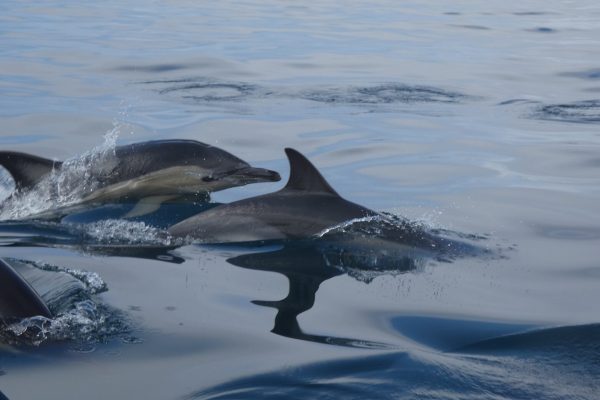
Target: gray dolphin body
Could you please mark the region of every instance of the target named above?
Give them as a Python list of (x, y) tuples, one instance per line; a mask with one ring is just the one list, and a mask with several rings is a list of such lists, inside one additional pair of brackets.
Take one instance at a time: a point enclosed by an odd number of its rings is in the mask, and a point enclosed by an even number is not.
[[(17, 192), (23, 192), (37, 188), (48, 177), (54, 172), (58, 174), (71, 174), (61, 182), (64, 187), (70, 185), (80, 190), (84, 187), (80, 203), (104, 203), (125, 200), (149, 200), (152, 204), (193, 194), (206, 194), (228, 188), (258, 182), (277, 181), (281, 179), (278, 173), (270, 170), (252, 167), (246, 162), (223, 150), (194, 140), (157, 140), (120, 146), (99, 158), (89, 157), (81, 159), (85, 165), (85, 171), (67, 171), (69, 166), (67, 162), (54, 161), (23, 153), (4, 151), (0, 152), (0, 165), (7, 169), (14, 179)], [(81, 179), (87, 179), (90, 183), (89, 187), (82, 186)]]
[(49, 318), (53, 317), (47, 306), (40, 296), (34, 289), (13, 267), (13, 266), (3, 259), (0, 259), (0, 321), (8, 319), (33, 317), (34, 316), (43, 316)]
[(301, 154), (294, 149), (285, 149), (290, 165), (290, 178), (285, 187), (277, 192), (246, 199), (216, 207), (189, 218), (169, 228), (169, 234), (178, 237), (192, 237), (208, 243), (245, 242), (284, 239), (299, 239), (313, 236), (331, 227), (353, 219), (380, 215), (374, 211), (344, 199), (333, 189), (314, 166)]
[(458, 257), (481, 254), (481, 249), (459, 240), (437, 234), (407, 220), (384, 215), (344, 199), (331, 187), (315, 167), (301, 153), (287, 147), (286, 152), (290, 165), (290, 177), (285, 187), (276, 192), (214, 207), (174, 225), (167, 230), (175, 237), (190, 237), (205, 243), (226, 243), (277, 240), (298, 240), (322, 237), (318, 244), (319, 249), (331, 264), (357, 265), (362, 269), (379, 269), (392, 268), (396, 271), (417, 268), (415, 261), (423, 259), (436, 259), (442, 261), (449, 261)]

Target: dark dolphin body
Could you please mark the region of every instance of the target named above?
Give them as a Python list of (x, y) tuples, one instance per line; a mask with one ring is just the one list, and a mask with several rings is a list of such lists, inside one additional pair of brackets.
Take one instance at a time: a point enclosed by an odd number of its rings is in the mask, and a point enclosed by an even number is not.
[(70, 171), (68, 162), (53, 161), (29, 154), (7, 151), (0, 152), (0, 165), (7, 169), (15, 181), (16, 191), (20, 193), (38, 188), (43, 181), (53, 173), (60, 174), (71, 174), (61, 181), (61, 190), (65, 190), (64, 186), (71, 185), (76, 190), (83, 190), (80, 204), (103, 203), (127, 200), (138, 200), (144, 203), (158, 203), (195, 194), (205, 195), (211, 192), (257, 182), (277, 181), (281, 179), (278, 173), (270, 170), (252, 167), (246, 162), (223, 150), (194, 140), (158, 140), (119, 146), (101, 157), (92, 154), (83, 158), (85, 171)]
[(169, 228), (169, 233), (174, 236), (181, 237), (189, 236), (208, 243), (246, 242), (267, 240), (307, 238), (318, 234), (328, 228), (353, 219), (380, 215), (374, 211), (343, 199), (327, 182), (313, 165), (302, 154), (287, 147), (286, 151), (290, 164), (290, 177), (286, 186), (277, 192), (242, 200), (213, 208), (183, 221)]
[(0, 322), (4, 320), (28, 318), (28, 317), (41, 316), (51, 318), (52, 314), (40, 296), (26, 280), (4, 259), (0, 259)]

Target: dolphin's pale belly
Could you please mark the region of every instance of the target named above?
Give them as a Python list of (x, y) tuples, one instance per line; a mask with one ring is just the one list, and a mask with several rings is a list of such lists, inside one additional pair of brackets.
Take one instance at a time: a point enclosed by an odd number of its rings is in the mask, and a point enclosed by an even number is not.
[[(86, 203), (105, 202), (115, 201), (123, 199), (138, 199), (156, 196), (171, 196), (175, 197), (180, 195), (213, 191), (224, 189), (226, 185), (225, 182), (205, 182), (201, 179), (210, 175), (210, 172), (196, 166), (178, 166), (157, 171), (131, 179), (115, 183), (95, 190), (87, 196), (83, 197), (82, 202)], [(224, 187), (217, 187), (220, 185)]]
[(178, 166), (157, 171), (131, 179), (119, 182), (94, 190), (75, 205), (76, 209), (91, 204), (98, 204), (113, 203), (128, 200), (137, 201), (136, 207), (123, 217), (135, 217), (151, 213), (157, 210), (164, 202), (176, 199), (182, 196), (193, 194), (206, 194), (210, 192), (227, 188), (233, 186), (224, 181), (205, 181), (201, 178), (210, 176), (211, 172), (196, 166)]

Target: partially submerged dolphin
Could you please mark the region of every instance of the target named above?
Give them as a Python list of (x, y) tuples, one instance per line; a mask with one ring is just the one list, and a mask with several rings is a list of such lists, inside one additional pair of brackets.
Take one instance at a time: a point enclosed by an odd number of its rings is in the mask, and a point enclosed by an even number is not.
[[(228, 204), (220, 205), (184, 220), (170, 227), (167, 232), (176, 237), (190, 237), (205, 243), (224, 243), (323, 238), (319, 245), (333, 265), (336, 257), (363, 266), (377, 269), (391, 267), (402, 270), (413, 265), (406, 260), (433, 258), (442, 261), (448, 261), (458, 256), (479, 254), (480, 249), (465, 242), (438, 235), (404, 219), (379, 213), (344, 199), (334, 190), (308, 159), (295, 150), (286, 147), (285, 151), (290, 163), (290, 177), (285, 187), (276, 192), (241, 200)], [(378, 260), (384, 261), (380, 266)]]
[[(41, 184), (54, 173), (61, 178), (60, 183), (61, 187), (52, 190), (82, 190), (78, 204), (106, 203), (127, 200), (140, 201), (142, 207), (133, 213), (139, 215), (159, 207), (146, 204), (156, 204), (194, 194), (206, 195), (211, 192), (258, 182), (279, 181), (280, 177), (277, 172), (266, 169), (252, 167), (246, 162), (219, 148), (192, 140), (158, 140), (119, 146), (101, 157), (87, 156), (83, 159), (85, 171), (68, 171), (69, 164), (19, 152), (0, 151), (0, 166), (4, 167), (13, 177), (17, 194), (40, 188)], [(60, 174), (70, 175), (60, 177)]]
[(290, 163), (290, 177), (285, 187), (279, 191), (218, 206), (187, 219), (169, 228), (169, 234), (178, 237), (193, 237), (209, 243), (246, 242), (266, 240), (307, 238), (318, 234), (331, 227), (353, 219), (380, 215), (367, 208), (343, 199), (329, 184), (312, 164), (300, 152), (287, 147), (285, 151)]
[(0, 258), (0, 321), (12, 319), (19, 319), (37, 316), (43, 316), (48, 318), (52, 318), (52, 314), (44, 301), (36, 291), (13, 267), (10, 263), (5, 260)]

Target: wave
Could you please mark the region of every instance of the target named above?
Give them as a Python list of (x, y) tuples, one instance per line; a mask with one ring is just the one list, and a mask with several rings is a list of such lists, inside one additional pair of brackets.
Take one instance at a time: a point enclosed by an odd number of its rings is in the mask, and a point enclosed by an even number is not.
[(534, 325), (478, 320), (414, 315), (393, 317), (390, 321), (390, 325), (405, 338), (426, 348), (444, 352), (451, 351), (488, 339), (524, 331), (534, 328)]
[[(415, 398), (436, 399), (496, 399), (539, 398), (554, 400), (569, 398), (596, 400), (600, 384), (597, 378), (600, 373), (598, 345), (598, 325), (587, 325), (577, 327), (553, 328), (519, 335), (500, 346), (519, 347), (519, 351), (512, 354), (499, 354), (496, 342), (494, 355), (444, 353), (427, 351), (391, 352), (347, 359), (318, 362), (240, 378), (206, 389), (199, 390), (186, 395), (186, 399), (281, 399), (310, 399), (411, 399)], [(538, 349), (537, 355), (532, 353), (531, 349)]]
[(600, 366), (600, 323), (570, 326), (562, 326), (528, 330), (524, 332), (504, 335), (480, 341), (463, 346), (455, 351), (476, 354), (510, 355), (516, 357), (528, 357), (534, 354), (544, 354), (550, 358), (559, 355), (575, 360), (579, 363)]

